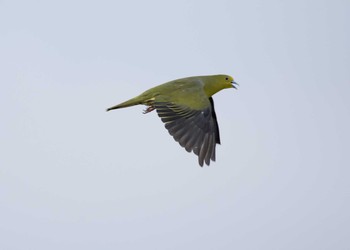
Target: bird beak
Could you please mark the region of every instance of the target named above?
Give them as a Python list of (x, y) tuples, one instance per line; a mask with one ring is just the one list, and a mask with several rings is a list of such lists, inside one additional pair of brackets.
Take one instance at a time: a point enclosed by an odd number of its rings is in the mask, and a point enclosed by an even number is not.
[(232, 83), (232, 87), (236, 89), (238, 88), (234, 85), (238, 85), (236, 86), (240, 85), (236, 82), (234, 81), (230, 82)]

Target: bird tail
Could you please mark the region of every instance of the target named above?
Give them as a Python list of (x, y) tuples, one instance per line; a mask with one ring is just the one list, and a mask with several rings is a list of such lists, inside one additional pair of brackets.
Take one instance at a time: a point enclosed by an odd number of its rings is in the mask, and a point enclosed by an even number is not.
[(116, 109), (128, 107), (136, 105), (143, 103), (142, 102), (139, 97), (134, 97), (136, 98), (133, 98), (117, 105), (111, 107), (106, 110), (107, 111), (113, 110)]

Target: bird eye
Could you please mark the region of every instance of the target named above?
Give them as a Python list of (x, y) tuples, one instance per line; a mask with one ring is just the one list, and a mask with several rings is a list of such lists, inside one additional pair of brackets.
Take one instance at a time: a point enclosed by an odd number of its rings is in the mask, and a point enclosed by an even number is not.
[(226, 77), (225, 80), (228, 80), (228, 77)]

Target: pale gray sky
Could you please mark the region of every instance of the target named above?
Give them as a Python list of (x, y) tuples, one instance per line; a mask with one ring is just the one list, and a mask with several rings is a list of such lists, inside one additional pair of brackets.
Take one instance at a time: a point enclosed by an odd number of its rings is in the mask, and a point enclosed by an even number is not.
[[(0, 249), (12, 250), (99, 249), (267, 249), (350, 249), (349, 127), (350, 67), (349, 1), (304, 0), (290, 1), (255, 0), (247, 1), (190, 1), (151, 1), (0, 1), (0, 112), (2, 121), (0, 125)], [(195, 155), (188, 153), (171, 138), (155, 112), (143, 116), (141, 106), (105, 113), (106, 108), (130, 98), (155, 85), (177, 78), (218, 73), (231, 74), (240, 85), (237, 91), (225, 90), (214, 96), (222, 142), (217, 148), (217, 162), (200, 169)]]

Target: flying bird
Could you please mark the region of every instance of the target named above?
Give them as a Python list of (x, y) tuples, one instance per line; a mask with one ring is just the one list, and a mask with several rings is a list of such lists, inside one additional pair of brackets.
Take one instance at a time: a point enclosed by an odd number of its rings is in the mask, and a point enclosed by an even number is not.
[(210, 160), (215, 161), (216, 157), (215, 152), (216, 144), (220, 144), (220, 138), (219, 129), (212, 96), (213, 95), (223, 89), (230, 88), (235, 88), (237, 84), (231, 76), (227, 75), (211, 75), (207, 76), (198, 76), (183, 78), (167, 82), (152, 88), (131, 99), (107, 109), (107, 111), (142, 104), (147, 106), (143, 113), (145, 114), (155, 110), (160, 118), (165, 123), (165, 127), (177, 142), (189, 152), (193, 151), (198, 157), (198, 164), (202, 167), (204, 162), (209, 166)]

